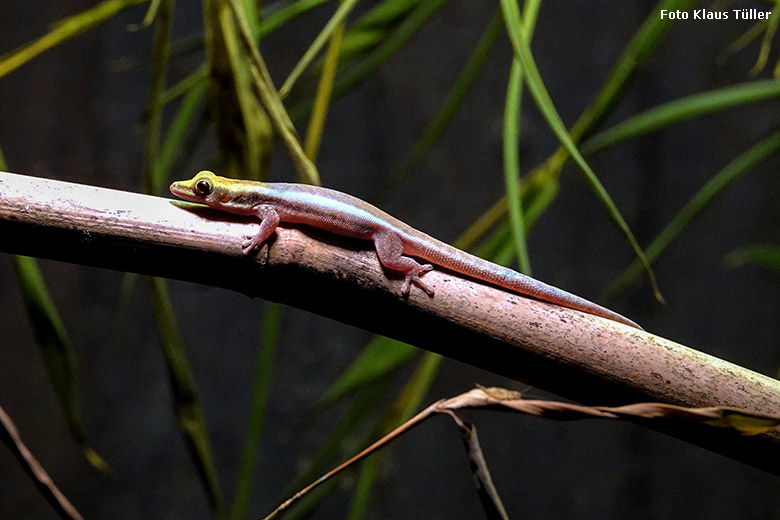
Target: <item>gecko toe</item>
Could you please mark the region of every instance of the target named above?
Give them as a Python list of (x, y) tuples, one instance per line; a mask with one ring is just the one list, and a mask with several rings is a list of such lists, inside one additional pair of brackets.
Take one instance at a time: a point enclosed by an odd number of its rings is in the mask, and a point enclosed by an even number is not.
[(417, 276), (416, 277), (415, 275), (414, 280), (426, 293), (429, 297), (433, 297), (434, 295), (434, 290), (431, 288), (426, 284)]
[(418, 274), (413, 277), (414, 281), (426, 292), (429, 297), (434, 297), (434, 290), (431, 288), (421, 280), (420, 275), (424, 274), (433, 270), (433, 265), (429, 264), (425, 264), (420, 267)]
[(247, 239), (249, 240), (245, 240), (242, 244), (242, 254), (244, 255), (248, 255), (259, 245), (254, 241), (256, 240)]

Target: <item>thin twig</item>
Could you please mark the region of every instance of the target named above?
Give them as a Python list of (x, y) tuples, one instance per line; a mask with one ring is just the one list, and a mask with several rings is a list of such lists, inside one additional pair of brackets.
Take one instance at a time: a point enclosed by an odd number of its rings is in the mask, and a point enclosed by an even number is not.
[(54, 483), (50, 477), (23, 442), (17, 428), (4, 409), (0, 406), (0, 424), (2, 428), (0, 432), (0, 438), (11, 450), (22, 465), (25, 470), (33, 479), (38, 488), (60, 517), (73, 520), (84, 520), (81, 515)]

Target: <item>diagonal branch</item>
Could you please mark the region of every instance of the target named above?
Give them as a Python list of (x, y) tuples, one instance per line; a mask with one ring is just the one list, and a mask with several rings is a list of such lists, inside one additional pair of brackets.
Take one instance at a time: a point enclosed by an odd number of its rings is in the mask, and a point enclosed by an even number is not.
[[(652, 334), (589, 315), (515, 295), (437, 269), (424, 276), (437, 291), (433, 299), (416, 290), (406, 300), (399, 295), (401, 281), (380, 268), (373, 250), (366, 244), (305, 228), (279, 228), (270, 245), (248, 259), (240, 254), (244, 236), (256, 232), (257, 220), (237, 218), (207, 209), (184, 209), (167, 199), (0, 172), (0, 251), (196, 282), (288, 304), (412, 344), (584, 403), (622, 404), (640, 401), (655, 401), (691, 407), (730, 406), (758, 413), (780, 415), (780, 382)], [(780, 436), (773, 433), (738, 439), (716, 430), (702, 434), (679, 425), (648, 425), (770, 472), (780, 475)]]

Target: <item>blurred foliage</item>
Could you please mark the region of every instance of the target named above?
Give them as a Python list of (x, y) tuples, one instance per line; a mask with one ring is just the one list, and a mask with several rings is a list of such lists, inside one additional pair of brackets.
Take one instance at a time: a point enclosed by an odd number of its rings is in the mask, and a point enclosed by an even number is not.
[(751, 264), (760, 265), (773, 270), (780, 271), (780, 246), (776, 245), (756, 245), (746, 247), (733, 252), (726, 256), (725, 261), (727, 266), (731, 268), (736, 268)]
[[(77, 394), (77, 370), (74, 352), (65, 327), (36, 259), (17, 255), (13, 257), (16, 274), (25, 309), (31, 325), (49, 380), (56, 395), (66, 423), (73, 438), (79, 446), (87, 461), (96, 469), (104, 473), (111, 473), (111, 468), (97, 452), (90, 446), (81, 420)], [(7, 169), (4, 157), (0, 149), (0, 170)]]

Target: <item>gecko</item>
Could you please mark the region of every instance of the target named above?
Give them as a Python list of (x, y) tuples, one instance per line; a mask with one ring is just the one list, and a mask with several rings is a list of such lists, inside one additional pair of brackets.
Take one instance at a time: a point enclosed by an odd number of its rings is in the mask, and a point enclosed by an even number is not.
[[(590, 301), (523, 274), (480, 258), (431, 237), (359, 198), (334, 190), (318, 186), (294, 183), (272, 183), (224, 178), (204, 169), (191, 179), (172, 183), (169, 190), (180, 198), (234, 214), (255, 216), (260, 219), (259, 231), (242, 242), (242, 254), (248, 255), (263, 244), (274, 232), (279, 223), (303, 224), (342, 236), (373, 242), (379, 262), (385, 269), (404, 275), (401, 295), (408, 296), (412, 284), (417, 285), (430, 296), (434, 297), (434, 290), (421, 279), (422, 275), (432, 270), (435, 265), (514, 293), (597, 316), (640, 329), (639, 325), (617, 313)], [(431, 263), (420, 264), (416, 259)]]

